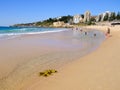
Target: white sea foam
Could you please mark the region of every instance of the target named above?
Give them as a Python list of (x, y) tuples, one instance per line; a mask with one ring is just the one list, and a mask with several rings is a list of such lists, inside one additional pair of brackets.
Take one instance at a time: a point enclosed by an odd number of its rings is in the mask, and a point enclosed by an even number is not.
[[(36, 31), (32, 32), (34, 31), (30, 32), (17, 32), (8, 33), (4, 33), (0, 34), (0, 39), (8, 39), (19, 36), (24, 35), (33, 35), (38, 34), (51, 33), (64, 31), (69, 29), (58, 29), (60, 30), (56, 29), (58, 30), (46, 31)], [(26, 31), (26, 28), (21, 28), (23, 29), (14, 29), (17, 31), (17, 30), (22, 31)], [(31, 28), (27, 29), (30, 30), (30, 29)], [(32, 27), (31, 29), (33, 29)]]

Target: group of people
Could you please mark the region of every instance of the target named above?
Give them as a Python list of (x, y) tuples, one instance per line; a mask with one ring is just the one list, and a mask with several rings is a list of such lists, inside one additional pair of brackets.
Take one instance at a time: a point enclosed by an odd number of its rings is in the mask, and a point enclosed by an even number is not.
[[(106, 37), (110, 37), (111, 36), (110, 33), (110, 28), (107, 28), (107, 32), (105, 34)], [(74, 28), (71, 30), (80, 30), (81, 32), (84, 31), (80, 28)], [(85, 35), (87, 35), (87, 32), (85, 30)], [(96, 33), (94, 33), (94, 38), (96, 35)]]
[[(83, 30), (80, 28), (74, 28), (71, 30), (78, 30), (82, 32)], [(85, 35), (89, 34), (87, 32), (87, 31), (84, 31)], [(94, 38), (96, 35), (96, 33), (94, 33)]]

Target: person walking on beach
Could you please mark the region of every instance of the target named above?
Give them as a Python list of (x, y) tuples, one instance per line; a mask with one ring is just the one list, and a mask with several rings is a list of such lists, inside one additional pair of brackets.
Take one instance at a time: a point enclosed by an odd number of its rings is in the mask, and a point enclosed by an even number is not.
[(112, 36), (110, 34), (110, 28), (107, 28), (107, 31), (105, 35), (108, 37)]
[(108, 34), (110, 34), (110, 28), (108, 28), (107, 33)]

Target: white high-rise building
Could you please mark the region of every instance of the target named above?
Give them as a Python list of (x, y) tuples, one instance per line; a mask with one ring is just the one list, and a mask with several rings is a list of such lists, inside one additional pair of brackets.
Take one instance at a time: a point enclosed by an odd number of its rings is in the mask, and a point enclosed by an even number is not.
[(89, 22), (91, 17), (91, 15), (90, 11), (86, 11), (84, 15), (84, 22)]
[(97, 16), (96, 20), (97, 22), (100, 21), (104, 21), (104, 19), (107, 13), (109, 18), (110, 16), (111, 18), (111, 16), (113, 12), (107, 11)]
[(78, 23), (82, 22), (83, 21), (83, 17), (82, 19), (81, 15), (77, 14), (79, 15), (74, 15), (73, 18), (73, 22), (77, 24)]

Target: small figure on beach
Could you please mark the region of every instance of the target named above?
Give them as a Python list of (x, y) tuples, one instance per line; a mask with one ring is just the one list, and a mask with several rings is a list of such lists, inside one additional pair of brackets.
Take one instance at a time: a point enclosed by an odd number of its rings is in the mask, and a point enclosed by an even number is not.
[(106, 36), (107, 35), (111, 34), (110, 33), (110, 28), (107, 28)]
[(87, 32), (85, 32), (85, 35), (87, 35)]
[(75, 29), (78, 30), (78, 28)]
[(110, 28), (108, 28), (107, 33), (108, 34), (110, 34)]
[(110, 33), (110, 28), (107, 28), (107, 31), (105, 35), (107, 36), (105, 37), (110, 37), (111, 36)]
[(96, 37), (96, 34), (94, 34), (94, 37)]
[(80, 29), (81, 32), (84, 30)]

